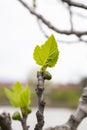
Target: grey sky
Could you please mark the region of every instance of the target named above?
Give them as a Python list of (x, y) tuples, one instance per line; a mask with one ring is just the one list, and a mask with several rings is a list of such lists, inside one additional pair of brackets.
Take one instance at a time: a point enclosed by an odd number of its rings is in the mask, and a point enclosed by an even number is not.
[[(33, 59), (33, 50), (36, 45), (37, 44), (41, 44), (46, 40), (42, 34), (39, 30), (35, 17), (28, 13), (28, 11), (24, 9), (24, 7), (16, 0), (1, 0), (0, 3), (0, 79), (13, 80), (26, 80), (28, 74), (35, 66), (35, 68), (39, 65), (36, 65)], [(70, 44), (72, 45), (64, 44), (60, 43), (59, 46), (60, 53), (60, 57), (58, 62), (54, 69), (49, 69), (53, 76), (53, 81), (60, 82), (77, 81), (82, 77), (86, 76), (87, 74), (87, 45), (85, 44)], [(58, 24), (62, 28), (65, 24), (68, 29), (70, 27), (66, 24), (66, 20), (65, 19), (65, 23), (62, 20), (62, 19), (61, 15), (64, 17), (63, 15), (68, 15), (66, 11), (65, 14), (62, 13), (59, 17), (61, 19), (56, 19), (56, 14), (54, 17), (54, 11), (51, 11), (51, 7), (57, 9), (56, 2), (54, 2), (54, 6), (51, 2), (53, 1), (51, 1), (49, 7), (50, 14), (48, 18), (52, 20), (54, 24)], [(46, 17), (47, 15), (47, 8), (46, 4), (48, 4), (49, 4), (49, 0), (47, 0), (47, 3), (46, 3), (42, 0), (43, 6), (44, 10), (41, 10), (41, 6), (38, 12), (40, 9), (42, 14), (43, 12)], [(87, 25), (87, 20), (86, 22), (84, 21), (81, 27), (84, 28), (83, 25)], [(60, 36), (55, 35), (57, 39), (59, 38), (60, 40)], [(64, 7), (60, 6), (59, 10), (63, 8)], [(52, 33), (48, 31), (48, 35)], [(38, 0), (38, 4), (39, 2), (39, 0)], [(79, 28), (78, 25), (77, 28)]]

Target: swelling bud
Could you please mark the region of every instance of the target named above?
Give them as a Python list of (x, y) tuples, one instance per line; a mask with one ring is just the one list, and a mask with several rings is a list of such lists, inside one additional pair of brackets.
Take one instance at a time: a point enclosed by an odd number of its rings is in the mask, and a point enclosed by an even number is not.
[(13, 112), (12, 119), (15, 120), (19, 120), (20, 121), (21, 120), (21, 116), (19, 112), (15, 112), (14, 114)]
[(46, 70), (43, 74), (44, 81), (45, 80), (51, 80), (52, 79), (52, 75), (47, 71)]

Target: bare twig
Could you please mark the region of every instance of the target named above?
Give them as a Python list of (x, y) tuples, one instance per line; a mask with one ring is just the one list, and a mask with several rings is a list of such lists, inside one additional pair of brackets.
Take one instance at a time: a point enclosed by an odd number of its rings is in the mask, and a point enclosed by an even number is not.
[(71, 27), (71, 31), (73, 31), (73, 23), (72, 18), (73, 14), (71, 10), (71, 8), (72, 7), (68, 6), (69, 14), (69, 19)]
[(51, 22), (49, 21), (40, 14), (38, 13), (34, 10), (32, 10), (34, 9), (30, 7), (27, 3), (22, 0), (18, 0), (31, 14), (35, 16), (39, 19), (49, 28), (58, 33), (68, 35), (76, 35), (77, 37), (81, 37), (83, 35), (87, 35), (87, 31), (82, 31), (68, 30), (62, 30), (58, 28), (51, 24)]
[(70, 6), (79, 7), (77, 8), (87, 9), (87, 5), (80, 3), (78, 3), (74, 1), (67, 0), (63, 0), (61, 1), (65, 2)]
[(48, 38), (49, 37), (42, 27), (41, 22), (38, 18), (37, 21), (37, 22), (41, 32), (43, 33), (46, 38)]
[(43, 72), (37, 72), (37, 74), (38, 82), (36, 91), (38, 98), (38, 110), (36, 114), (37, 118), (37, 123), (34, 130), (42, 130), (42, 129), (44, 125), (44, 114), (43, 116), (45, 104), (43, 97), (44, 85), (44, 83)]

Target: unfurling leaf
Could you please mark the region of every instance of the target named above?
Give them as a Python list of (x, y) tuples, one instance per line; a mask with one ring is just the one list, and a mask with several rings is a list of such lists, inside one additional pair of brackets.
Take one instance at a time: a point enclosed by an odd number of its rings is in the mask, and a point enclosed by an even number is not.
[(26, 115), (31, 113), (33, 111), (28, 107), (23, 107), (22, 109), (21, 107), (22, 115)]
[(45, 72), (43, 71), (45, 71), (47, 67), (54, 67), (58, 59), (59, 53), (58, 46), (57, 48), (57, 43), (53, 35), (51, 35), (47, 40), (45, 43), (40, 46), (37, 45), (34, 50), (33, 56), (35, 60), (38, 65), (42, 66), (41, 69), (41, 71)]
[(25, 107), (29, 105), (30, 103), (30, 92), (28, 86), (26, 86), (26, 88), (21, 92), (20, 97), (20, 105), (21, 107)]
[(17, 82), (13, 85), (12, 89), (13, 90), (11, 90), (7, 88), (5, 88), (5, 92), (11, 104), (15, 107), (22, 107), (20, 108), (27, 107), (30, 103), (30, 91), (27, 85), (25, 88), (26, 89), (23, 89), (21, 84), (18, 82)]

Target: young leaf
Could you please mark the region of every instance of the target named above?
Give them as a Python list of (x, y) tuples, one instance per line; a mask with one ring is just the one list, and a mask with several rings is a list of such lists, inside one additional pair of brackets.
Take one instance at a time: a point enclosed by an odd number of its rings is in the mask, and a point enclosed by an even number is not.
[(6, 88), (5, 87), (5, 91), (6, 95), (8, 98), (11, 104), (15, 107), (19, 107), (19, 95), (14, 94), (12, 91)]
[(28, 86), (26, 86), (26, 88), (21, 92), (20, 97), (20, 107), (27, 107), (30, 103), (30, 92)]
[(5, 92), (11, 104), (15, 107), (27, 107), (30, 103), (30, 91), (27, 85), (25, 89), (23, 89), (21, 84), (18, 82), (14, 84), (12, 88), (12, 90), (5, 88)]
[(12, 90), (16, 93), (20, 93), (22, 90), (22, 85), (18, 82), (17, 82), (13, 85)]
[(59, 53), (58, 46), (57, 48), (57, 43), (53, 35), (51, 35), (43, 45), (39, 46), (37, 45), (34, 50), (33, 56), (35, 60), (38, 65), (42, 66), (41, 70), (44, 71), (45, 71), (47, 67), (54, 67), (58, 59)]

